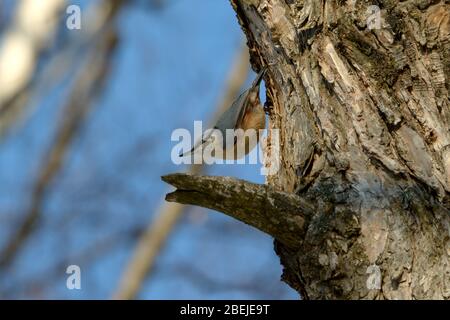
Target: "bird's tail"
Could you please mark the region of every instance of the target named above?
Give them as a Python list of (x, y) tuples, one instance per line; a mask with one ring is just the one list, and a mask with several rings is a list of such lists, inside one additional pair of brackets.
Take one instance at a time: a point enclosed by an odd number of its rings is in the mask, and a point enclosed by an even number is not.
[(181, 153), (180, 152), (179, 157), (184, 157), (192, 154), (194, 150), (194, 146), (192, 149), (183, 153)]
[(211, 137), (213, 131), (210, 128), (210, 131), (205, 134), (200, 140), (196, 142), (192, 148), (190, 150), (180, 154), (179, 153), (179, 157), (182, 157), (190, 155), (194, 153), (201, 145), (205, 146), (205, 144), (207, 144), (211, 142), (210, 136)]

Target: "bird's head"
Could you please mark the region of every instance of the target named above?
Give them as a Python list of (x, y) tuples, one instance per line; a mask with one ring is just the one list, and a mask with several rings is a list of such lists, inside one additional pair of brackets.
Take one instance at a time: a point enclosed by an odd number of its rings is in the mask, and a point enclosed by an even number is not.
[(260, 92), (260, 84), (266, 71), (266, 70), (265, 66), (258, 74), (257, 76), (253, 82), (251, 88), (249, 89), (248, 102), (251, 107), (256, 107), (260, 105), (259, 90)]

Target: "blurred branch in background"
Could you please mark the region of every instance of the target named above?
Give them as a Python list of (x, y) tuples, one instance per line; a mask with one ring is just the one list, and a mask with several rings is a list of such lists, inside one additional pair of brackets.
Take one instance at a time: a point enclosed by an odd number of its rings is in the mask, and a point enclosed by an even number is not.
[(263, 299), (269, 295), (281, 294), (273, 291), (279, 289), (267, 285), (266, 270), (263, 268), (259, 270), (253, 270), (252, 274), (244, 279), (232, 279), (235, 281), (220, 279), (207, 273), (203, 270), (201, 270), (188, 263), (181, 263), (181, 264), (174, 266), (165, 272), (167, 273), (176, 274), (176, 273), (183, 274), (185, 278), (189, 281), (195, 282), (195, 286), (203, 288), (203, 290), (211, 292), (225, 290), (234, 291), (232, 290), (251, 292), (257, 297), (262, 297), (259, 299)]
[[(155, 217), (141, 237), (119, 283), (118, 288), (113, 297), (116, 299), (134, 299), (138, 294), (143, 282), (154, 266), (156, 258), (180, 217), (186, 205), (164, 202), (155, 215)], [(232, 103), (235, 98), (239, 93), (247, 78), (250, 67), (248, 49), (246, 45), (242, 45), (236, 57), (224, 90), (225, 94), (220, 100), (209, 127), (211, 127), (215, 121)], [(187, 172), (197, 174), (203, 170), (203, 166), (199, 165), (192, 165)]]
[(9, 28), (6, 29), (0, 47), (0, 137), (18, 120), (24, 109), (27, 104), (27, 89), (30, 85), (36, 70), (40, 55), (51, 41), (57, 28), (61, 12), (66, 0), (49, 0), (45, 1), (35, 0), (21, 0), (17, 5), (17, 9)]
[(49, 90), (62, 81), (64, 76), (72, 73), (77, 66), (84, 65), (77, 59), (92, 47), (99, 35), (101, 27), (105, 26), (108, 16), (108, 12), (107, 7), (111, 5), (106, 3), (89, 6), (85, 11), (83, 22), (82, 32), (75, 31), (69, 34), (69, 32), (63, 33), (65, 37), (63, 46), (49, 56), (49, 61), (45, 63), (42, 70), (35, 70), (35, 74), (27, 87), (25, 88), (17, 95), (4, 105), (4, 113), (1, 112), (1, 103), (0, 106), (0, 140), (5, 137), (11, 128), (15, 125), (28, 114), (32, 112), (34, 108), (40, 104), (40, 98), (48, 93)]
[[(100, 240), (96, 241), (79, 251), (60, 258), (54, 264), (42, 271), (29, 277), (26, 277), (3, 289), (9, 294), (5, 297), (0, 297), (9, 299), (12, 296), (14, 300), (14, 294), (23, 290), (30, 293), (38, 291), (39, 293), (50, 291), (51, 286), (60, 279), (57, 276), (61, 274), (63, 270), (66, 270), (71, 261), (77, 261), (77, 265), (84, 265), (88, 263), (92, 263), (101, 259), (112, 251), (116, 249), (117, 245), (126, 241), (131, 241), (137, 238), (142, 232), (144, 228), (134, 227), (133, 228), (118, 232), (110, 235)], [(45, 294), (43, 297), (47, 297)]]
[(32, 232), (39, 219), (46, 192), (51, 183), (62, 167), (67, 153), (73, 140), (77, 133), (80, 126), (93, 105), (92, 101), (100, 92), (107, 78), (111, 60), (117, 43), (117, 34), (113, 24), (115, 18), (121, 7), (126, 1), (120, 0), (104, 1), (101, 5), (107, 13), (104, 25), (96, 36), (98, 40), (88, 53), (86, 62), (76, 76), (71, 94), (63, 111), (60, 124), (53, 141), (38, 173), (38, 177), (33, 185), (29, 208), (25, 214), (23, 220), (11, 237), (0, 254), (0, 267), (5, 268), (10, 264), (26, 240)]

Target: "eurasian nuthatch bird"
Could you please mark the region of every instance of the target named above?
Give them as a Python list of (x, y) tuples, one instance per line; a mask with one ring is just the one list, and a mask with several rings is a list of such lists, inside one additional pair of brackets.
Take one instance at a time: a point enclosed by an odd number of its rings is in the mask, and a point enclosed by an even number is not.
[[(245, 90), (221, 116), (214, 127), (215, 130), (209, 130), (209, 133), (205, 134), (201, 140), (197, 142), (191, 150), (180, 155), (180, 157), (192, 154), (198, 150), (204, 148), (212, 143), (222, 150), (222, 155), (216, 155), (213, 151), (212, 156), (224, 159), (237, 159), (241, 158), (250, 152), (259, 143), (259, 130), (265, 129), (266, 122), (264, 110), (259, 97), (259, 89), (261, 81), (267, 69), (263, 68), (259, 73), (249, 89)], [(233, 141), (228, 141), (227, 136), (227, 129), (231, 129), (240, 134), (234, 134)], [(221, 138), (214, 135), (214, 131), (221, 133)], [(248, 129), (254, 129), (248, 134)], [(234, 151), (230, 157), (231, 148)], [(256, 136), (251, 137), (252, 133)]]

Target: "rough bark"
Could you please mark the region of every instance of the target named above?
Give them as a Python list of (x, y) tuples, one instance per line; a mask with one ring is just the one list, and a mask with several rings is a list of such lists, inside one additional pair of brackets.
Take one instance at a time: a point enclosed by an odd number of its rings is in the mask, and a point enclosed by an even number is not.
[(197, 205), (223, 212), (235, 218), (255, 227), (264, 232), (273, 236), (288, 247), (297, 248), (314, 211), (313, 204), (291, 193), (277, 191), (266, 185), (260, 185), (228, 177), (213, 177), (182, 174), (175, 174), (162, 177), (164, 181), (179, 189), (166, 195), (166, 201)]
[[(280, 129), (281, 168), (278, 174), (267, 178), (271, 190), (295, 194), (303, 201), (314, 204), (314, 213), (307, 221), (304, 232), (299, 232), (297, 246), (288, 246), (273, 231), (276, 251), (284, 268), (283, 279), (306, 298), (315, 299), (450, 299), (450, 100), (450, 2), (418, 0), (403, 1), (263, 0), (230, 0), (246, 35), (255, 68), (266, 65), (267, 106), (271, 108), (270, 127)], [(367, 26), (371, 4), (380, 7), (380, 28), (371, 29)], [(250, 218), (253, 202), (249, 201), (235, 207), (246, 206)]]

